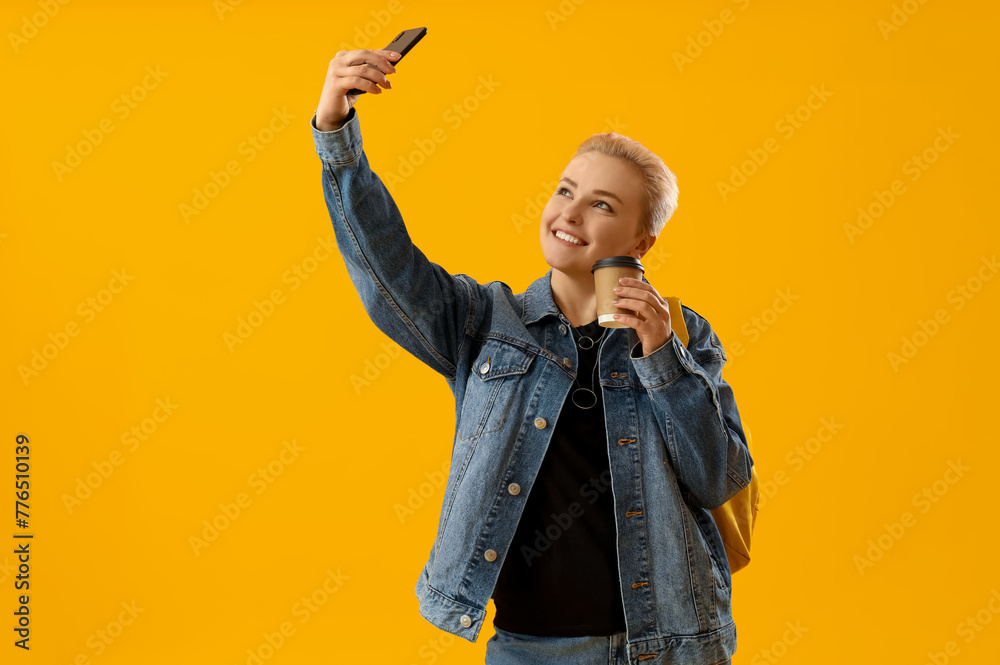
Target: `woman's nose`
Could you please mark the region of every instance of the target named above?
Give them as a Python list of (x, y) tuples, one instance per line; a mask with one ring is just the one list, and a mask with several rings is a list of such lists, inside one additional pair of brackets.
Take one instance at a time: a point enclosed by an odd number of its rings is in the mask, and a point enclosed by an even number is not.
[(576, 223), (579, 222), (581, 215), (581, 209), (575, 202), (571, 202), (562, 209), (561, 217), (564, 221)]

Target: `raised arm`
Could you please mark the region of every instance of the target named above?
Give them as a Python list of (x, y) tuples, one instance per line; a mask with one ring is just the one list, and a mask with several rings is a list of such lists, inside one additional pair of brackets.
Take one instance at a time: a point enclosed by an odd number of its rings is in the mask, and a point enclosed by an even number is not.
[(453, 275), (426, 257), (411, 241), (399, 210), (380, 178), (371, 170), (363, 148), (358, 114), (352, 103), (358, 96), (344, 94), (351, 88), (378, 89), (372, 81), (385, 79), (382, 70), (366, 66), (368, 62), (385, 67), (388, 61), (381, 51), (359, 50), (338, 53), (331, 63), (320, 104), (310, 121), (317, 154), (321, 158), (323, 191), (338, 246), (352, 281), (369, 315), (378, 328), (412, 354), (451, 381), (455, 379), (457, 361), (475, 310), (476, 284), (466, 275)]

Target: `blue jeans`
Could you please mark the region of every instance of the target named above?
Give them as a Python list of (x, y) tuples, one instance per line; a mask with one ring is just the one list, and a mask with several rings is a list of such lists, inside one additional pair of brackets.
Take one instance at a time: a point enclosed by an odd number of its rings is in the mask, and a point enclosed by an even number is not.
[[(508, 632), (494, 626), (495, 633), (486, 643), (485, 665), (629, 665), (626, 647), (626, 633), (622, 632), (609, 636), (555, 637), (535, 636)], [(723, 665), (729, 665), (731, 661), (726, 661)]]
[(495, 634), (487, 642), (485, 665), (628, 665), (624, 631), (610, 636), (558, 637), (535, 636), (508, 632), (494, 626)]

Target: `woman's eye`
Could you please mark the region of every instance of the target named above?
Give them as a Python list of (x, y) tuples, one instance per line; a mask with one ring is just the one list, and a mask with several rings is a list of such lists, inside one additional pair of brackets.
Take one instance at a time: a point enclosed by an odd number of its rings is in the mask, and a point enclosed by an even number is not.
[[(599, 200), (597, 203), (603, 204), (609, 212), (614, 212), (613, 208), (603, 200)], [(556, 191), (557, 195), (564, 191), (569, 192), (568, 188), (563, 187), (559, 187)]]

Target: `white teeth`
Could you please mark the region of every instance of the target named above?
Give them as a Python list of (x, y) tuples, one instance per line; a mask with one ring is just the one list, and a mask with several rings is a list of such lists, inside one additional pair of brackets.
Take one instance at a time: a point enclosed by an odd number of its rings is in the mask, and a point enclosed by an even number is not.
[(575, 244), (580, 245), (584, 244), (582, 241), (559, 230), (554, 233), (559, 238), (571, 242)]

